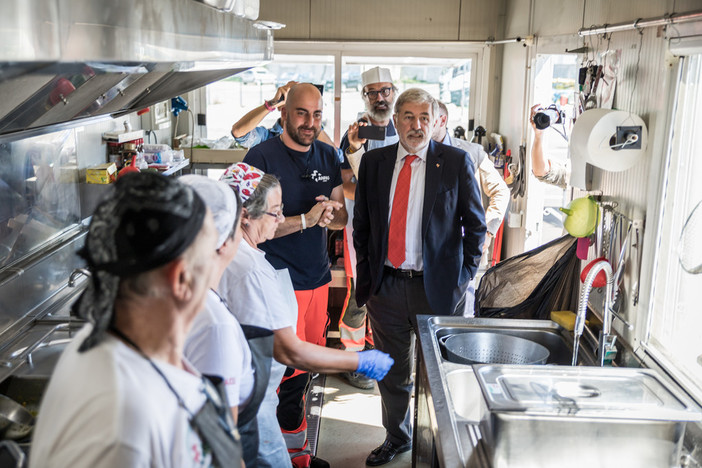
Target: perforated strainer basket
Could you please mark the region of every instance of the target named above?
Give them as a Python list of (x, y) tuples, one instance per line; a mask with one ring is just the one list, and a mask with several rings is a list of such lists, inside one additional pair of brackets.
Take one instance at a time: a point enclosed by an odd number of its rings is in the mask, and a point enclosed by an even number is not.
[(471, 364), (515, 364), (532, 365), (545, 364), (549, 356), (549, 352), (547, 348), (535, 342), (514, 336), (488, 332), (472, 332), (453, 335), (449, 336), (444, 342), (449, 361), (458, 363)]

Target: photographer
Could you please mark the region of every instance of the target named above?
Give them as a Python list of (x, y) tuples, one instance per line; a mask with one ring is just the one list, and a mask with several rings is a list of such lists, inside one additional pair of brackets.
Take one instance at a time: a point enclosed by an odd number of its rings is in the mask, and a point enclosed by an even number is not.
[(530, 118), (530, 122), (534, 132), (534, 139), (531, 152), (531, 162), (533, 175), (540, 181), (561, 187), (566, 189), (570, 175), (570, 168), (568, 164), (564, 164), (545, 157), (542, 146), (542, 140), (544, 129), (538, 129), (534, 121), (535, 115), (544, 108), (541, 104), (537, 104), (531, 107)]

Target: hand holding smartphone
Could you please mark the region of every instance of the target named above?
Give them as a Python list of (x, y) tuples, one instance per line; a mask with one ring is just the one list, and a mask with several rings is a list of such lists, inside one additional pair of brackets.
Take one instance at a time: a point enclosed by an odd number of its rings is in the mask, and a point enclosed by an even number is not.
[(371, 125), (364, 126), (358, 126), (358, 139), (385, 140), (385, 135), (386, 127)]

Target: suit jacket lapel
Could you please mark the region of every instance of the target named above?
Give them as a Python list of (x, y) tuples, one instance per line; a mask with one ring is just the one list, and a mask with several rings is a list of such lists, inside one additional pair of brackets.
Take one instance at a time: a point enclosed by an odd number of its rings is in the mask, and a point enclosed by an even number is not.
[(425, 237), (431, 212), (435, 201), (444, 166), (440, 151), (433, 140), (430, 143), (427, 155), (424, 200), (422, 218), (422, 240)]

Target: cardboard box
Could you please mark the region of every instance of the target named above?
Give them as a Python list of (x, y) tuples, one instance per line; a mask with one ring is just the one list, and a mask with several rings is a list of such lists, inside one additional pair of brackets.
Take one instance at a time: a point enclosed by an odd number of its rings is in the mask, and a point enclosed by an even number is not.
[(92, 167), (86, 169), (86, 183), (93, 184), (109, 184), (115, 181), (117, 169), (115, 163), (111, 162)]
[(248, 150), (244, 148), (221, 150), (198, 148), (193, 148), (191, 154), (191, 149), (188, 147), (184, 147), (186, 157), (189, 157), (192, 164), (200, 163), (217, 164), (230, 164), (242, 161)]

